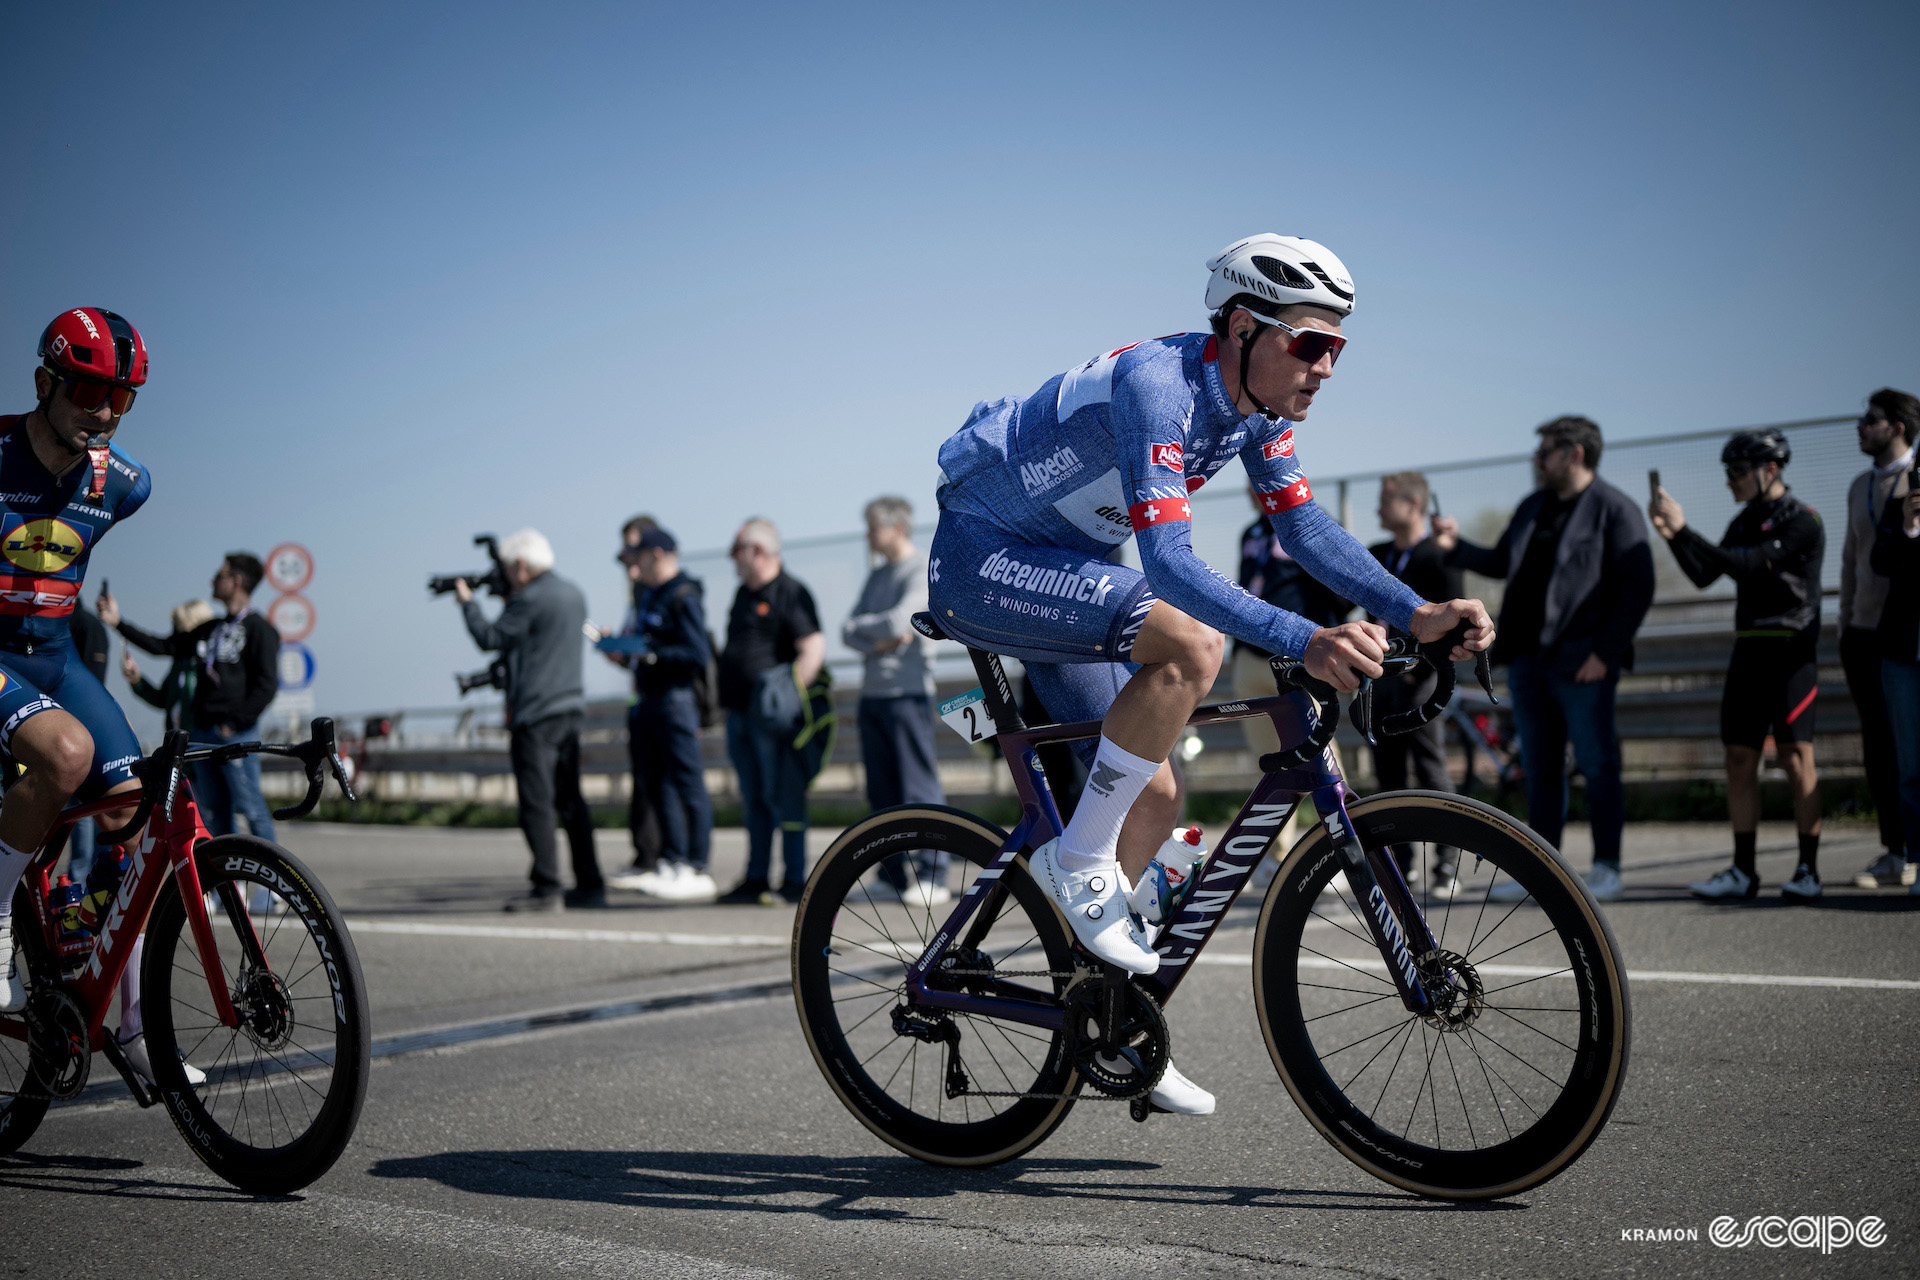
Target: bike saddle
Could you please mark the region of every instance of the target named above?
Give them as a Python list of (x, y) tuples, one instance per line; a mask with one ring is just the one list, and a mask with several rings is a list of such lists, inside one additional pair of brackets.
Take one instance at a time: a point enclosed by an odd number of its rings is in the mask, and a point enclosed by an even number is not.
[(932, 612), (915, 612), (910, 621), (913, 629), (926, 638), (933, 640), (941, 640), (949, 638), (939, 625)]

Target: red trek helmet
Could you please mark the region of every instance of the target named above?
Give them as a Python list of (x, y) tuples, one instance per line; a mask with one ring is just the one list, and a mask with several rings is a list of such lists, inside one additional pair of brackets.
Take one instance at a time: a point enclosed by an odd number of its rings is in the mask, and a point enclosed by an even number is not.
[(44, 329), (37, 352), (49, 368), (58, 373), (97, 379), (128, 388), (139, 388), (148, 378), (149, 362), (147, 349), (138, 331), (120, 315), (102, 308), (89, 307), (63, 312)]

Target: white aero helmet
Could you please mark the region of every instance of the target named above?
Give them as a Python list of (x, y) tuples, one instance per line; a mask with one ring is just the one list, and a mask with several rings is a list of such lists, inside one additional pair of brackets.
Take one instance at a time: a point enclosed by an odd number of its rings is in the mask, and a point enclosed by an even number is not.
[(1344, 316), (1351, 314), (1354, 304), (1353, 280), (1342, 262), (1329, 250), (1313, 240), (1265, 233), (1238, 239), (1207, 262), (1210, 276), (1205, 299), (1208, 311), (1217, 313), (1237, 296), (1249, 294), (1270, 304), (1269, 315), (1289, 305), (1307, 304), (1325, 308)]

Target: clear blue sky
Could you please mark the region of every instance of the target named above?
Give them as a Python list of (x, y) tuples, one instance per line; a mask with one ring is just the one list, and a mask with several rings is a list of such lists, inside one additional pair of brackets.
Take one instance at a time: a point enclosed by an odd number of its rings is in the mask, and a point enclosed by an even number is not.
[(1849, 412), (1876, 386), (1920, 384), (1920, 117), (1910, 89), (1920, 26), (1913, 4), (1559, 6), (481, 5), (8, 6), (0, 18), (0, 130), (11, 188), (0, 214), (0, 348), (16, 362), (12, 412), (30, 407), (34, 339), (57, 310), (87, 303), (122, 311), (151, 341), (154, 375), (118, 442), (155, 472), (154, 500), (93, 557), (134, 618), (158, 626), (231, 549), (300, 540), (315, 551), (321, 703), (340, 710), (450, 702), (448, 672), (477, 665), (450, 603), (425, 599), (424, 576), (469, 565), (471, 532), (539, 526), (605, 622), (618, 620), (623, 585), (608, 557), (622, 519), (648, 509), (693, 548), (717, 546), (755, 512), (797, 537), (853, 528), (868, 496), (898, 490), (930, 509), (935, 447), (980, 397), (1021, 393), (1096, 351), (1202, 323), (1203, 260), (1232, 237), (1266, 229), (1324, 240), (1354, 271), (1359, 305), (1342, 365), (1300, 436), (1309, 476), (1523, 449), (1532, 425), (1562, 411), (1588, 412), (1614, 437)]

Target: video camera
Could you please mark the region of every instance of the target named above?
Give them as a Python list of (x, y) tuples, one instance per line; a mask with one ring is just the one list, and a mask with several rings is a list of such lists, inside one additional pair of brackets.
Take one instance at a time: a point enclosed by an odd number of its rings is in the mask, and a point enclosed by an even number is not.
[[(474, 537), (473, 544), (486, 548), (492, 567), (483, 573), (429, 577), (429, 592), (436, 596), (453, 592), (457, 581), (464, 578), (475, 592), (485, 590), (502, 599), (508, 598), (514, 590), (507, 576), (506, 567), (499, 554), (496, 536), (489, 534), (481, 534)], [(463, 684), (462, 693), (467, 690)]]
[(504, 658), (498, 658), (482, 671), (465, 674), (455, 674), (457, 690), (462, 697), (477, 689), (505, 689), (507, 684), (507, 665)]

